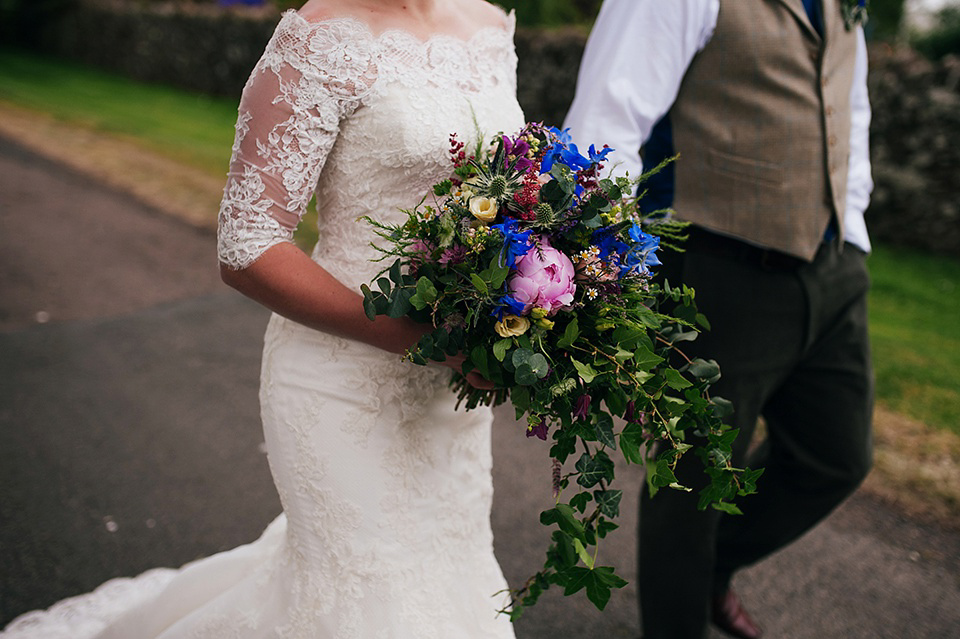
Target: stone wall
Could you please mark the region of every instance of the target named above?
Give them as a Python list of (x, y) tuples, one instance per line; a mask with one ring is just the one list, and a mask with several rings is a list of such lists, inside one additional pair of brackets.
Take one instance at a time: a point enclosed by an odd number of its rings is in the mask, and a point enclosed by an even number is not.
[[(960, 256), (960, 62), (955, 56), (934, 64), (909, 50), (876, 45), (871, 47), (870, 89), (874, 115), (870, 134), (876, 186), (868, 218), (871, 234), (877, 240)], [(149, 82), (168, 84), (211, 94), (236, 98), (278, 20), (275, 11), (248, 9), (224, 10), (213, 6), (155, 3), (145, 5), (112, 3), (107, 0), (87, 0), (47, 28), (43, 41), (48, 51)], [(528, 119), (559, 125), (573, 97), (578, 64), (586, 40), (583, 30), (541, 31), (520, 29), (517, 35), (519, 99)]]
[(960, 257), (960, 57), (947, 56), (935, 64), (907, 48), (893, 49), (884, 45), (871, 46), (869, 86), (872, 105), (871, 150), (875, 187), (867, 220), (870, 232), (875, 239), (894, 244), (911, 246)]

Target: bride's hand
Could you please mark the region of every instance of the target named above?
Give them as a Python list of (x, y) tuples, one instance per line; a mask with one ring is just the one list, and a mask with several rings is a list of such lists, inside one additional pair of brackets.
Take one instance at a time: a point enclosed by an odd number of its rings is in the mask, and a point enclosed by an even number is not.
[[(403, 341), (408, 344), (405, 351), (415, 347), (420, 338), (427, 332), (423, 324), (417, 323), (407, 318), (402, 318), (394, 320), (406, 336)], [(468, 383), (475, 388), (482, 390), (492, 390), (496, 387), (493, 382), (485, 378), (476, 371), (471, 371), (464, 376)], [(431, 364), (447, 367), (463, 375), (462, 367), (466, 357), (462, 353), (454, 356), (449, 356), (442, 362), (431, 362)]]
[[(485, 390), (494, 390), (495, 384), (481, 375), (476, 371), (471, 371), (464, 376), (468, 383), (476, 389)], [(455, 356), (448, 356), (445, 361), (439, 364), (446, 366), (462, 374), (462, 366), (466, 358), (462, 353)]]

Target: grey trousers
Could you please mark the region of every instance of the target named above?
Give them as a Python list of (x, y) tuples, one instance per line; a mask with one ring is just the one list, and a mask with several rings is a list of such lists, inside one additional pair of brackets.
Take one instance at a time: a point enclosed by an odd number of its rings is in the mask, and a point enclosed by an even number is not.
[[(861, 483), (871, 464), (871, 429), (873, 386), (867, 331), (866, 298), (869, 283), (863, 251), (835, 242), (823, 245), (813, 262), (794, 268), (767, 265), (765, 261), (692, 248), (683, 254), (668, 253), (662, 274), (674, 284), (682, 281), (695, 289), (698, 306), (713, 325), (684, 351), (719, 361), (722, 377), (710, 391), (735, 403), (732, 425), (741, 430), (735, 445), (735, 464), (766, 468), (755, 495), (739, 499), (744, 515), (722, 515), (713, 509), (697, 511), (697, 490), (704, 482), (700, 459), (686, 455), (676, 472), (681, 482), (696, 489), (691, 494), (664, 488), (652, 499), (642, 490), (639, 527), (639, 595), (644, 639), (699, 639), (706, 635), (711, 597), (727, 588), (732, 574), (790, 543), (821, 520)], [(768, 426), (764, 441), (748, 453), (749, 444), (760, 415)]]

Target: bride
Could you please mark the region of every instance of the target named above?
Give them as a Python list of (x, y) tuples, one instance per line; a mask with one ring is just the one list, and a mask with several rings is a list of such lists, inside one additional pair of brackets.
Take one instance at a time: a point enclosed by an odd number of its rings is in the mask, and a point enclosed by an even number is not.
[[(447, 177), (450, 133), (463, 140), (518, 130), (524, 121), (516, 100), (513, 19), (483, 0), (309, 0), (300, 11), (285, 12), (242, 94), (230, 169), (219, 216), (218, 252), (224, 281), (274, 311), (265, 336), (260, 391), (264, 432), (270, 466), (285, 511), (254, 543), (183, 566), (109, 582), (96, 591), (18, 618), (0, 637), (196, 638), (243, 637), (408, 639), (513, 638), (509, 617), (496, 613), (504, 604), (505, 581), (495, 558), (489, 518), (492, 494), (489, 410), (454, 414), (455, 399), (447, 387), (449, 370), (406, 363), (400, 356), (425, 330), (408, 319), (365, 318), (358, 289), (379, 271), (370, 228), (357, 219), (366, 214), (382, 221), (401, 221), (399, 209), (414, 206), (433, 184)], [(315, 194), (321, 237), (309, 258), (290, 242), (295, 227)], [(488, 384), (473, 374), (471, 384)]]

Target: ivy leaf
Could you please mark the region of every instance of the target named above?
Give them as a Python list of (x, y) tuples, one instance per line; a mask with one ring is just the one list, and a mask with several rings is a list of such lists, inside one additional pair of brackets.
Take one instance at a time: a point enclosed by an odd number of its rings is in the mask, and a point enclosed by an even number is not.
[(437, 290), (429, 278), (425, 276), (419, 278), (416, 289), (417, 290), (417, 294), (423, 302), (429, 305), (436, 301), (438, 294)]
[(617, 444), (614, 432), (614, 426), (612, 417), (606, 413), (600, 413), (597, 417), (595, 425), (595, 429), (598, 441), (607, 446), (615, 450), (617, 449)]
[(588, 503), (592, 498), (589, 492), (583, 491), (573, 497), (570, 501), (570, 505), (578, 510), (582, 514), (585, 510)]
[(623, 390), (618, 385), (609, 390), (605, 397), (605, 401), (611, 413), (621, 416), (624, 414), (627, 404), (627, 397)]
[(579, 335), (579, 326), (576, 318), (575, 318), (567, 324), (563, 336), (557, 340), (557, 346), (560, 348), (568, 348), (575, 342)]
[(620, 447), (625, 459), (630, 463), (641, 464), (645, 461), (641, 448), (645, 443), (643, 436), (643, 426), (637, 422), (631, 422), (624, 427), (620, 434)]
[(619, 516), (619, 506), (622, 496), (622, 490), (598, 490), (594, 492), (594, 497), (602, 514), (610, 518), (615, 518)]
[(582, 380), (589, 385), (599, 373), (589, 364), (584, 364), (573, 358), (570, 359)]
[(599, 451), (592, 456), (588, 453), (584, 453), (577, 462), (575, 467), (580, 473), (577, 479), (578, 483), (585, 488), (589, 488), (602, 481), (612, 481), (614, 474), (614, 465), (612, 461), (603, 451)]
[(741, 510), (734, 504), (729, 502), (724, 502), (716, 502), (711, 505), (713, 508), (724, 513), (734, 515), (739, 515), (743, 514)]
[(574, 547), (579, 557), (586, 567), (590, 569), (594, 569), (594, 559), (587, 551), (583, 544), (578, 539), (574, 539)]
[(651, 464), (648, 468), (651, 482), (658, 487), (663, 487), (672, 485), (677, 483), (677, 479), (672, 469), (670, 468), (669, 461), (665, 459), (658, 459), (655, 464)]
[(652, 350), (645, 345), (641, 345), (636, 350), (634, 354), (634, 360), (639, 371), (648, 371), (659, 364), (664, 361), (664, 358), (653, 353)]
[(674, 389), (679, 390), (685, 388), (690, 387), (692, 384), (682, 376), (679, 372), (672, 368), (667, 368), (663, 373), (667, 385)]
[(564, 595), (568, 596), (585, 588), (589, 600), (600, 610), (604, 609), (610, 598), (612, 588), (620, 588), (626, 585), (626, 581), (614, 574), (613, 569), (609, 567), (596, 567), (592, 569), (577, 566), (566, 570), (561, 573), (565, 586)]
[(470, 355), (470, 361), (482, 376), (489, 378), (489, 374), (490, 372), (488, 363), (487, 352), (483, 347), (478, 345), (471, 350)]
[(597, 534), (601, 539), (606, 537), (606, 535), (619, 527), (616, 523), (606, 520), (600, 520), (597, 525)]
[(566, 504), (559, 504), (552, 509), (542, 512), (540, 516), (541, 524), (547, 526), (555, 524), (563, 531), (575, 539), (586, 541), (585, 536), (585, 530), (582, 523), (578, 520), (572, 508)]
[(499, 340), (493, 344), (493, 353), (498, 361), (503, 362), (507, 352), (513, 343), (511, 339), (507, 338)]
[(757, 481), (764, 471), (763, 468), (752, 470), (748, 468), (743, 471), (741, 478), (741, 487), (737, 494), (743, 496), (755, 493)]

